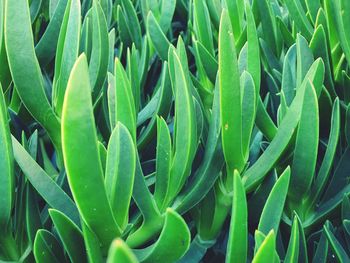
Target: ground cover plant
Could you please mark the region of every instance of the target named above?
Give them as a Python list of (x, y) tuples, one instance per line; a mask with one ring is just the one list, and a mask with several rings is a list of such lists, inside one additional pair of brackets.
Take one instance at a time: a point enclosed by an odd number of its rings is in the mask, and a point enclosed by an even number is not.
[(269, 263), (274, 262), (350, 262), (350, 77), (350, 2), (346, 0), (0, 0), (0, 262), (115, 262), (119, 263), (150, 262), (188, 263), (207, 262)]

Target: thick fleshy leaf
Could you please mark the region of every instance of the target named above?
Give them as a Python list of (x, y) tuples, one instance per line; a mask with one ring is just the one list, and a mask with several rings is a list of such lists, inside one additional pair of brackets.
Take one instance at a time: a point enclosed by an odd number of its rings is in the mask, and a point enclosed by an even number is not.
[(117, 263), (121, 262), (126, 263), (137, 263), (138, 261), (132, 251), (125, 243), (122, 239), (117, 239), (112, 242), (108, 252), (107, 263)]
[[(116, 117), (115, 123), (120, 122), (127, 128), (132, 137), (134, 142), (136, 139), (136, 117), (134, 99), (132, 93), (130, 82), (122, 65), (119, 59), (115, 59), (115, 90), (116, 88), (115, 95), (115, 119)], [(109, 106), (113, 106), (112, 104)]]
[(14, 161), (12, 147), (10, 130), (8, 120), (8, 116), (2, 88), (0, 84), (0, 144), (0, 191), (2, 194), (0, 198), (0, 225), (1, 233), (3, 229), (5, 229), (10, 219), (13, 204), (15, 187), (14, 182)]
[(313, 30), (311, 25), (303, 9), (303, 7), (299, 0), (285, 0), (285, 4), (286, 4), (290, 15), (296, 25), (298, 29), (307, 39), (311, 39), (312, 34)]
[(59, 211), (54, 209), (49, 209), (49, 213), (52, 220), (65, 249), (67, 252), (71, 261), (71, 262), (75, 263), (87, 260), (87, 257), (85, 253), (85, 249), (83, 237), (82, 233), (76, 224), (75, 224), (65, 215)]
[[(190, 245), (190, 233), (185, 221), (184, 221), (182, 217), (172, 210), (173, 209), (168, 208), (166, 212), (164, 226), (162, 231), (158, 239), (154, 244), (149, 247), (144, 249), (134, 250), (134, 252), (139, 260), (142, 262), (158, 262), (163, 261), (174, 262), (181, 258), (185, 253), (188, 249)], [(169, 249), (169, 245), (171, 245), (173, 249)]]
[(300, 119), (301, 109), (305, 91), (308, 85), (310, 89), (310, 79), (316, 89), (316, 90), (321, 88), (323, 82), (324, 72), (324, 66), (321, 59), (317, 59), (309, 70), (301, 86), (297, 90), (296, 96), (291, 105), (278, 130), (276, 135), (271, 143), (258, 160), (253, 166), (251, 166), (243, 176), (243, 180), (246, 188), (249, 191), (253, 190), (256, 185), (260, 182), (277, 161), (287, 146), (294, 133), (294, 131)]
[[(107, 198), (105, 186), (103, 180), (103, 173), (98, 150), (98, 143), (92, 107), (91, 90), (87, 61), (84, 53), (78, 59), (73, 68), (68, 84), (63, 106), (62, 117), (62, 133), (63, 155), (69, 183), (73, 196), (83, 220), (92, 231), (95, 232), (105, 250), (116, 236), (120, 236), (120, 230), (113, 216), (110, 204)], [(85, 136), (80, 136), (82, 131)]]
[(340, 127), (340, 110), (339, 99), (336, 99), (333, 105), (332, 113), (331, 128), (327, 148), (320, 168), (318, 174), (312, 187), (310, 196), (311, 200), (311, 204), (313, 205), (317, 202), (321, 195), (325, 187), (326, 181), (329, 176), (335, 155), (339, 139)]
[(171, 147), (172, 146), (171, 141), (169, 130), (167, 125), (164, 119), (158, 117), (157, 122), (157, 144), (156, 177), (155, 190), (154, 197), (159, 209), (162, 209), (163, 200), (164, 200), (170, 179), (170, 169), (172, 160), (172, 156)]
[(77, 224), (79, 223), (79, 214), (76, 207), (74, 203), (71, 199), (60, 187), (35, 161), (30, 155), (16, 139), (12, 136), (12, 145), (13, 149), (14, 157), (17, 163), (25, 175), (36, 190), (51, 207), (60, 211), (64, 213), (69, 217)]
[(105, 184), (107, 195), (109, 199), (115, 219), (119, 226), (123, 229), (126, 227), (129, 219), (129, 210), (133, 187), (136, 163), (136, 155), (135, 148), (132, 137), (125, 126), (118, 122), (111, 135), (108, 146), (105, 179)]
[(259, 247), (255, 256), (254, 257), (252, 262), (255, 263), (260, 263), (271, 262), (273, 258), (274, 260), (275, 254), (276, 238), (273, 230), (271, 230)]
[[(247, 54), (247, 70), (251, 75), (254, 81), (255, 91), (255, 95), (256, 99), (260, 93), (261, 69), (260, 62), (260, 51), (258, 38), (257, 31), (253, 14), (250, 5), (246, 3), (245, 9), (247, 20), (247, 43), (248, 47)], [(258, 101), (257, 98), (255, 105), (257, 105)]]
[(330, 223), (328, 220), (325, 225), (323, 227), (324, 232), (327, 237), (331, 248), (335, 255), (339, 261), (340, 262), (349, 262), (350, 260), (350, 259), (347, 253), (344, 249), (340, 242), (339, 242), (330, 229)]
[(6, 1), (5, 6), (5, 41), (9, 65), (12, 77), (18, 93), (22, 101), (28, 110), (39, 123), (43, 125), (48, 132), (56, 148), (61, 149), (60, 128), (60, 124), (46, 96), (44, 89), (44, 83), (40, 67), (34, 51), (34, 43), (31, 26), (28, 1), (23, 0), (19, 1)]
[(203, 43), (204, 48), (212, 55), (214, 55), (214, 49), (212, 37), (213, 35), (211, 28), (210, 18), (208, 10), (205, 1), (199, 0), (194, 0), (193, 5), (193, 6), (194, 28), (198, 39), (201, 43)]
[(224, 3), (230, 17), (231, 25), (233, 31), (234, 37), (238, 39), (240, 36), (243, 30), (244, 22), (244, 1), (242, 0), (234, 0), (236, 1), (225, 0)]
[(147, 16), (147, 34), (150, 41), (153, 45), (154, 47), (161, 59), (166, 60), (168, 59), (168, 50), (170, 46), (170, 43), (157, 21), (152, 12), (150, 11)]
[[(182, 55), (178, 56), (176, 52), (170, 50), (169, 55), (169, 70), (174, 74), (171, 78), (175, 101), (175, 119), (173, 151), (173, 160), (171, 168), (169, 186), (164, 203), (167, 207), (167, 203), (173, 199), (181, 189), (189, 175), (191, 168), (192, 162), (195, 156), (195, 152), (197, 145), (197, 130), (194, 103), (191, 90), (191, 84), (186, 74), (189, 74), (184, 69), (180, 60)], [(181, 49), (177, 51), (181, 53)]]
[(66, 88), (69, 76), (72, 68), (78, 56), (80, 41), (81, 17), (81, 8), (80, 1), (76, 0), (69, 0), (65, 13), (60, 32), (56, 54), (55, 63), (55, 70), (53, 98), (53, 104), (55, 108), (55, 112), (59, 115), (61, 115), (63, 101)]
[(257, 229), (266, 235), (272, 230), (277, 234), (285, 202), (287, 195), (290, 178), (290, 169), (288, 166), (279, 178), (272, 189), (267, 199), (263, 210), (261, 215), (259, 225)]
[(298, 127), (292, 166), (291, 167), (291, 180), (288, 196), (294, 200), (298, 200), (308, 194), (310, 188), (313, 181), (316, 165), (318, 149), (319, 131), (319, 115), (317, 95), (311, 83), (310, 82), (310, 87), (306, 89), (303, 103), (299, 125)]
[(50, 22), (35, 48), (36, 55), (41, 65), (45, 66), (53, 59), (56, 51), (60, 30), (68, 2), (68, 0), (57, 0), (55, 4), (52, 3), (55, 1), (50, 1)]
[(126, 21), (126, 26), (127, 24), (130, 34), (131, 38), (137, 49), (141, 49), (142, 45), (142, 41), (140, 23), (139, 23), (135, 9), (131, 0), (122, 0), (121, 3), (124, 10), (125, 17)]
[(267, 0), (263, 0), (259, 1), (256, 1), (261, 21), (262, 21), (262, 29), (264, 33), (264, 39), (268, 44), (270, 48), (275, 54), (279, 53), (279, 49), (280, 49), (278, 40), (277, 31), (277, 26), (275, 17), (271, 6), (271, 2)]
[(37, 232), (34, 243), (33, 250), (34, 255), (36, 262), (41, 263), (51, 262), (56, 263), (67, 262), (64, 256), (63, 251), (55, 236), (48, 231), (43, 229), (42, 229)]
[(219, 80), (220, 96), (222, 135), (222, 142), (225, 159), (230, 171), (236, 170), (241, 171), (244, 165), (242, 149), (242, 134), (241, 103), (240, 78), (238, 68), (237, 58), (231, 24), (229, 20), (228, 12), (224, 8), (221, 18), (219, 36)]
[(109, 50), (108, 31), (107, 26), (106, 19), (100, 4), (99, 1), (93, 1), (93, 6), (89, 18), (89, 26), (92, 31), (91, 40), (91, 53), (89, 63), (89, 73), (90, 77), (91, 89), (94, 93), (93, 93), (96, 98), (100, 91), (105, 80), (108, 67), (108, 56)]
[(255, 122), (256, 109), (255, 105), (257, 100), (255, 87), (253, 77), (246, 71), (244, 71), (241, 76), (240, 80), (242, 91), (242, 148), (244, 156), (244, 160), (247, 161), (249, 156), (250, 145), (251, 137), (253, 130)]
[(300, 86), (308, 71), (314, 61), (313, 55), (311, 49), (310, 49), (306, 40), (302, 35), (298, 34), (297, 36), (296, 43), (297, 60), (296, 83), (296, 89)]
[(221, 133), (220, 116), (219, 93), (218, 86), (215, 90), (213, 105), (213, 110), (210, 122), (205, 154), (204, 155), (202, 164), (196, 172), (193, 179), (187, 184), (185, 189), (177, 198), (174, 203), (174, 207), (176, 211), (182, 214), (200, 202), (208, 193), (213, 186), (220, 174), (224, 163), (224, 158), (221, 146)]
[(299, 252), (299, 236), (298, 219), (295, 217), (293, 221), (293, 223), (287, 251), (286, 256), (284, 262), (289, 263), (296, 263), (298, 262)]
[(242, 262), (246, 262), (247, 254), (247, 247), (248, 227), (247, 204), (244, 187), (239, 174), (236, 169), (234, 172), (233, 197), (231, 218), (229, 238), (226, 257), (226, 262), (235, 262), (233, 261)]

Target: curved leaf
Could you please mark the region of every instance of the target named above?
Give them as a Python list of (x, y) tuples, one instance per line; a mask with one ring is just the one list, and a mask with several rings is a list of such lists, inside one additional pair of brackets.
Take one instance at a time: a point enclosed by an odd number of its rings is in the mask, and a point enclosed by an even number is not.
[[(120, 235), (120, 230), (113, 216), (110, 204), (108, 200), (103, 180), (103, 173), (98, 150), (98, 141), (93, 114), (90, 84), (86, 57), (83, 53), (78, 59), (73, 68), (68, 84), (63, 106), (62, 117), (62, 133), (63, 155), (69, 183), (73, 196), (82, 217), (89, 228), (96, 233), (103, 247), (106, 249), (115, 237)], [(81, 136), (83, 132), (84, 136)]]
[(151, 11), (148, 12), (146, 26), (147, 30), (147, 34), (150, 41), (153, 45), (154, 47), (161, 59), (166, 60), (168, 59), (168, 50), (170, 46), (170, 43), (161, 28)]
[(62, 249), (60, 245), (56, 239), (53, 234), (52, 235), (49, 231), (42, 229), (37, 232), (34, 243), (33, 250), (34, 255), (36, 262), (41, 263), (48, 263), (46, 262), (59, 263), (66, 262)]
[(13, 149), (14, 157), (17, 163), (30, 182), (36, 190), (51, 207), (55, 209), (59, 210), (63, 212), (68, 216), (77, 224), (79, 224), (79, 214), (76, 207), (74, 203), (71, 199), (60, 187), (35, 161), (30, 155), (16, 139), (12, 135), (12, 145)]
[(234, 172), (233, 198), (229, 238), (226, 257), (226, 262), (231, 262), (235, 261), (240, 262), (246, 262), (247, 254), (247, 250), (248, 239), (247, 241), (248, 233), (248, 225), (247, 204), (244, 186), (243, 185), (239, 174), (236, 169)]
[[(172, 210), (173, 209), (168, 208), (166, 212), (164, 226), (159, 238), (156, 243), (145, 249), (133, 250), (139, 260), (146, 263), (149, 262), (175, 262), (183, 256), (188, 249), (190, 244), (190, 233), (188, 228), (185, 222), (182, 217)], [(169, 249), (169, 245), (173, 246)]]
[(133, 187), (135, 173), (136, 159), (135, 147), (131, 136), (126, 127), (118, 122), (111, 135), (108, 146), (105, 179), (105, 184), (107, 195), (109, 199), (115, 219), (118, 225), (123, 229), (126, 227), (129, 219), (129, 210)]
[(71, 262), (75, 263), (88, 260), (85, 253), (85, 249), (83, 237), (82, 233), (78, 227), (65, 215), (59, 211), (54, 209), (49, 209), (49, 213), (64, 247), (68, 254)]
[(289, 192), (289, 196), (294, 200), (299, 200), (308, 194), (310, 188), (313, 181), (316, 165), (318, 151), (319, 129), (319, 116), (317, 95), (311, 83), (309, 88), (306, 89), (301, 113), (300, 122), (298, 127), (294, 153), (292, 166), (291, 167), (291, 179)]
[(0, 146), (0, 192), (2, 193), (0, 199), (0, 226), (1, 232), (5, 229), (11, 217), (11, 213), (14, 200), (14, 190), (15, 192), (14, 183), (14, 167), (13, 152), (11, 142), (11, 135), (8, 121), (8, 117), (7, 110), (2, 90), (1, 83), (0, 86)]
[(262, 212), (259, 223), (258, 230), (267, 235), (272, 229), (277, 234), (287, 195), (290, 177), (291, 170), (288, 166), (279, 178), (272, 189), (267, 199)]
[(275, 250), (276, 242), (275, 240), (276, 238), (273, 230), (271, 230), (262, 243), (259, 248), (256, 254), (253, 259), (252, 263), (262, 263), (271, 262), (273, 258), (274, 260), (275, 254)]
[(5, 3), (5, 41), (9, 65), (14, 84), (21, 99), (28, 110), (39, 123), (43, 125), (51, 138), (57, 149), (61, 149), (60, 128), (60, 123), (48, 101), (44, 89), (44, 83), (38, 61), (34, 51), (34, 43), (31, 26), (30, 16), (29, 12), (28, 1), (24, 0), (16, 1), (10, 0)]
[(236, 170), (241, 171), (244, 165), (244, 162), (242, 150), (242, 135), (241, 102), (240, 81), (237, 58), (232, 30), (227, 10), (223, 9), (221, 18), (219, 36), (219, 80), (220, 96), (222, 135), (222, 142), (225, 159), (230, 171)]
[(121, 262), (126, 263), (138, 263), (138, 261), (132, 251), (125, 243), (122, 239), (117, 239), (112, 242), (112, 243), (109, 249), (107, 260), (106, 262), (109, 263), (117, 263)]
[(299, 121), (303, 99), (306, 88), (310, 88), (310, 80), (314, 85), (316, 87), (321, 87), (323, 82), (324, 72), (324, 66), (322, 60), (318, 59), (313, 64), (309, 70), (301, 86), (297, 89), (297, 93), (273, 140), (268, 147), (253, 166), (251, 166), (243, 176), (243, 180), (247, 191), (251, 191), (264, 177), (277, 161), (287, 146), (294, 133), (294, 131)]

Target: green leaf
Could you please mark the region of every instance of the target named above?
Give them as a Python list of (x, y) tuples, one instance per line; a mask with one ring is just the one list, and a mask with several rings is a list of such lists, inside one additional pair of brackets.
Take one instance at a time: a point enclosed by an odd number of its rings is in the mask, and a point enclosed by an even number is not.
[(236, 170), (241, 171), (244, 166), (244, 162), (242, 150), (242, 134), (241, 101), (240, 80), (236, 53), (232, 29), (227, 10), (223, 9), (221, 18), (219, 36), (219, 77), (220, 99), (221, 112), (222, 134), (222, 140), (223, 150), (226, 162), (230, 171)]
[(105, 178), (105, 184), (107, 195), (114, 213), (114, 217), (118, 225), (123, 229), (126, 227), (129, 219), (129, 210), (133, 187), (135, 173), (136, 159), (135, 147), (131, 136), (126, 127), (122, 123), (118, 122), (111, 135), (109, 140), (107, 158)]
[(119, 59), (116, 58), (115, 63), (115, 89), (116, 87), (115, 96), (115, 116), (116, 118), (115, 123), (120, 122), (127, 128), (131, 135), (134, 141), (136, 141), (136, 117), (134, 99), (132, 93), (130, 82), (122, 65)]
[(82, 228), (85, 246), (86, 247), (86, 251), (89, 261), (89, 262), (96, 263), (101, 263), (105, 262), (103, 259), (102, 252), (100, 248), (100, 242), (97, 237), (82, 220)]
[(8, 121), (8, 117), (7, 110), (2, 90), (1, 83), (0, 86), (0, 146), (0, 190), (1, 194), (0, 203), (0, 226), (1, 232), (5, 229), (11, 217), (11, 213), (14, 200), (14, 193), (15, 189), (14, 180), (14, 164), (12, 147), (11, 142), (11, 135)]
[(39, 207), (35, 192), (32, 186), (28, 185), (27, 184), (26, 191), (26, 212), (25, 210), (27, 234), (30, 244), (33, 246), (36, 233), (41, 227), (42, 229), (42, 223), (41, 221)]
[(275, 249), (276, 243), (275, 238), (276, 240), (275, 234), (273, 230), (271, 230), (262, 243), (259, 247), (255, 256), (254, 257), (252, 262), (255, 263), (260, 263), (271, 262), (272, 258), (273, 260), (275, 256)]
[(316, 22), (316, 19), (318, 11), (321, 6), (320, 4), (320, 0), (307, 0), (305, 1), (307, 8), (309, 15), (310, 13), (311, 18), (314, 23)]
[(247, 204), (244, 187), (239, 174), (236, 169), (234, 172), (233, 195), (232, 209), (230, 227), (229, 238), (226, 257), (226, 262), (231, 262), (235, 261), (240, 262), (246, 262), (247, 255), (247, 251), (248, 239), (247, 241), (248, 233), (248, 225)]
[(163, 201), (166, 195), (166, 192), (169, 186), (170, 176), (170, 169), (172, 160), (172, 156), (171, 147), (172, 146), (171, 141), (169, 130), (167, 124), (163, 118), (157, 118), (157, 137), (156, 170), (156, 177), (155, 190), (154, 197), (160, 211), (162, 208)]
[(56, 239), (53, 234), (52, 235), (49, 231), (42, 229), (37, 232), (34, 243), (33, 250), (34, 255), (36, 262), (41, 263), (48, 263), (46, 262), (59, 263), (66, 262), (62, 249), (60, 245)]
[(290, 239), (289, 238), (289, 243), (286, 255), (284, 262), (287, 263), (296, 263), (298, 262), (299, 252), (299, 235), (298, 220), (296, 216), (293, 221), (293, 222)]
[(243, 176), (243, 180), (247, 191), (251, 191), (264, 177), (277, 161), (287, 146), (294, 133), (294, 131), (299, 121), (304, 94), (307, 87), (310, 87), (310, 81), (317, 87), (321, 88), (323, 82), (324, 68), (322, 60), (318, 59), (313, 64), (309, 70), (302, 84), (297, 90), (297, 94), (281, 124), (273, 140), (268, 147), (253, 166), (250, 167)]
[(131, 34), (129, 28), (127, 24), (126, 18), (123, 11), (121, 6), (119, 5), (118, 4), (117, 11), (117, 19), (119, 35), (121, 42), (126, 46), (130, 46), (132, 45), (132, 41)]
[(331, 224), (328, 220), (325, 225), (323, 227), (324, 232), (326, 235), (329, 242), (331, 248), (335, 255), (339, 261), (340, 262), (349, 262), (350, 260), (350, 259), (347, 253), (344, 249), (340, 242), (337, 239), (331, 231), (330, 228)]
[(328, 246), (328, 241), (326, 236), (324, 233), (324, 231), (322, 231), (322, 233), (318, 243), (316, 251), (315, 251), (312, 263), (325, 263), (327, 262)]
[(193, 11), (194, 29), (197, 37), (199, 41), (203, 44), (204, 48), (208, 51), (210, 55), (214, 56), (215, 55), (213, 43), (213, 38), (212, 40), (213, 34), (211, 28), (210, 18), (208, 10), (205, 1), (199, 0), (194, 0), (193, 3)]
[(56, 52), (55, 65), (55, 69), (53, 97), (53, 104), (55, 108), (56, 113), (60, 116), (61, 114), (63, 101), (66, 88), (69, 76), (72, 68), (78, 56), (80, 41), (81, 19), (81, 10), (80, 1), (76, 0), (69, 0), (65, 13), (61, 28)]
[[(144, 249), (135, 249), (134, 252), (139, 260), (146, 263), (149, 262), (175, 262), (183, 256), (188, 249), (190, 245), (190, 233), (185, 221), (184, 222), (183, 218), (170, 208), (169, 207), (166, 211), (165, 222), (161, 233), (157, 241), (152, 245)], [(168, 247), (171, 246), (171, 249)]]
[[(196, 150), (198, 144), (197, 139), (197, 131), (196, 118), (193, 97), (192, 99), (191, 84), (187, 76), (188, 72), (184, 68), (180, 60), (181, 58), (181, 44), (179, 44), (180, 48), (178, 49), (179, 55), (174, 51), (170, 50), (169, 55), (169, 71), (175, 73), (171, 78), (175, 101), (175, 122), (174, 127), (173, 160), (171, 168), (169, 187), (168, 189), (166, 198), (164, 202), (164, 208), (178, 193), (184, 184), (190, 173), (193, 160), (195, 156)], [(181, 38), (178, 42), (182, 42)]]
[[(108, 200), (103, 180), (103, 173), (98, 150), (98, 143), (92, 107), (91, 90), (86, 57), (83, 53), (78, 59), (73, 68), (68, 84), (63, 106), (62, 117), (62, 133), (63, 155), (69, 183), (74, 199), (77, 204), (78, 209), (83, 219), (89, 228), (96, 233), (105, 250), (115, 237), (120, 235), (120, 230), (113, 216), (110, 204)], [(84, 136), (81, 136), (81, 132), (84, 132)]]
[(171, 24), (174, 14), (176, 6), (176, 0), (169, 0), (165, 1), (163, 0), (162, 3), (160, 10), (160, 15), (159, 24), (161, 28), (164, 33), (167, 33), (171, 25)]
[(12, 136), (12, 144), (14, 157), (17, 163), (25, 175), (36, 190), (51, 207), (60, 211), (64, 213), (68, 216), (77, 224), (79, 223), (79, 215), (76, 207), (74, 203), (71, 199), (60, 187), (35, 161), (17, 140)]
[[(268, 113), (264, 104), (260, 96), (259, 95), (257, 99), (256, 120), (256, 125), (261, 132), (263, 133), (266, 138), (270, 141), (274, 138), (277, 132), (277, 128), (275, 124)], [(268, 95), (265, 100), (268, 101), (269, 97)]]
[(290, 187), (288, 195), (294, 200), (298, 200), (308, 194), (310, 188), (313, 181), (316, 165), (318, 151), (319, 129), (319, 116), (317, 95), (311, 83), (309, 83), (310, 87), (306, 89), (301, 113), (300, 122), (298, 127), (293, 160), (291, 168), (291, 178)]
[(160, 58), (163, 60), (167, 60), (168, 58), (168, 50), (170, 46), (170, 42), (169, 41), (162, 30), (156, 19), (151, 11), (148, 12), (146, 25), (147, 31), (147, 35), (149, 40), (153, 45)]
[(230, 18), (232, 30), (235, 38), (238, 39), (240, 36), (243, 30), (244, 22), (244, 1), (242, 0), (236, 0), (232, 1), (228, 0), (224, 0), (224, 5), (228, 12)]
[(251, 137), (253, 130), (255, 122), (256, 108), (253, 106), (256, 105), (256, 92), (254, 82), (252, 76), (246, 71), (244, 71), (241, 76), (240, 80), (242, 89), (242, 144), (242, 148), (244, 156), (244, 160), (247, 161), (249, 156), (250, 144)]
[(57, 149), (61, 149), (60, 128), (60, 123), (48, 101), (44, 89), (44, 83), (38, 61), (34, 51), (34, 42), (32, 33), (28, 2), (26, 1), (6, 1), (5, 8), (5, 41), (9, 65), (13, 81), (17, 91), (24, 105), (33, 116), (47, 131), (54, 144)]
[(127, 239), (127, 244), (131, 247), (137, 247), (143, 244), (160, 231), (162, 227), (164, 219), (161, 215), (159, 211), (156, 203), (153, 196), (149, 190), (147, 185), (145, 179), (138, 156), (137, 155), (135, 178), (133, 192), (133, 198), (142, 215), (143, 219), (142, 225), (134, 232), (129, 235)]
[(142, 46), (142, 39), (141, 32), (140, 23), (138, 20), (137, 15), (135, 9), (131, 0), (122, 0), (121, 3), (124, 10), (126, 22), (127, 27), (128, 27), (132, 40), (135, 45), (137, 49), (141, 50)]
[[(251, 75), (254, 81), (255, 91), (255, 97), (258, 98), (260, 91), (261, 72), (260, 59), (260, 51), (258, 38), (257, 31), (255, 23), (254, 18), (250, 5), (246, 2), (245, 9), (247, 20), (247, 43), (248, 47), (247, 56), (247, 70)], [(254, 105), (257, 105), (258, 101), (257, 99)]]
[(300, 86), (308, 71), (314, 61), (313, 55), (311, 51), (306, 40), (302, 35), (298, 34), (297, 37), (296, 44), (297, 60), (296, 85), (297, 89)]
[(299, 0), (285, 0), (285, 3), (288, 9), (290, 15), (299, 31), (309, 40), (312, 36), (313, 29), (307, 17)]
[(89, 62), (89, 70), (91, 90), (94, 92), (94, 97), (97, 97), (102, 87), (105, 80), (108, 67), (108, 60), (109, 46), (108, 31), (107, 26), (106, 19), (100, 4), (99, 1), (93, 1), (93, 5), (91, 11), (89, 19), (90, 25), (89, 25), (92, 31), (91, 36), (92, 40), (91, 47), (91, 54)]
[(295, 92), (297, 84), (296, 83), (296, 44), (293, 44), (288, 50), (285, 57), (283, 65), (282, 83), (282, 87), (281, 88), (285, 97), (286, 102), (287, 106), (290, 106), (295, 96)]
[(278, 40), (276, 19), (271, 6), (271, 2), (267, 0), (259, 0), (261, 1), (256, 1), (259, 12), (263, 32), (265, 37), (264, 39), (268, 44), (273, 53), (278, 54), (280, 49)]
[[(350, 16), (349, 9), (350, 11), (350, 6), (348, 1), (340, 0), (336, 0), (338, 1), (330, 1), (327, 3), (329, 7), (329, 10), (327, 7), (327, 15), (332, 16), (327, 18), (330, 20), (330, 23), (334, 23), (334, 27), (335, 27), (338, 39), (337, 40), (339, 41), (342, 48), (347, 61), (350, 61), (350, 46), (347, 26), (350, 20)], [(333, 28), (329, 28), (329, 32), (331, 35), (331, 29)]]
[(115, 239), (111, 244), (108, 254), (107, 263), (117, 263), (121, 262), (126, 263), (137, 263), (138, 261), (132, 251), (125, 243), (122, 239)]
[(201, 42), (197, 41), (195, 41), (195, 46), (196, 48), (203, 65), (203, 67), (207, 75), (213, 84), (214, 82), (215, 84), (218, 68), (218, 63), (215, 57), (211, 55)]
[(333, 98), (336, 97), (336, 92), (334, 86), (333, 73), (332, 73), (329, 48), (327, 40), (327, 36), (324, 28), (323, 25), (319, 25), (316, 29), (312, 38), (309, 45), (314, 55), (314, 57), (320, 57), (322, 58), (324, 63), (325, 63), (325, 85)]
[(64, 16), (66, 8), (68, 4), (68, 0), (57, 0), (56, 3), (55, 8), (51, 8), (52, 6), (50, 3), (50, 21), (46, 28), (46, 29), (39, 41), (35, 47), (36, 55), (41, 65), (44, 66), (48, 64), (54, 58), (56, 51), (60, 30)]
[(289, 183), (290, 179), (290, 174), (291, 172), (289, 167), (287, 167), (275, 184), (270, 193), (267, 199), (263, 210), (261, 215), (259, 225), (257, 229), (266, 235), (272, 230), (277, 234), (285, 202), (288, 190)]
[(153, 138), (156, 128), (157, 121), (157, 117), (160, 116), (166, 119), (168, 116), (172, 103), (172, 91), (170, 78), (169, 74), (168, 63), (164, 62), (163, 64), (161, 82), (160, 87), (157, 91), (153, 96), (150, 102), (139, 112), (137, 120), (139, 123), (141, 119), (141, 115), (151, 103), (153, 99), (157, 99), (157, 103), (152, 111), (153, 115), (145, 130), (141, 133), (137, 141), (138, 145), (138, 149), (143, 150), (147, 145)]
[(82, 232), (80, 230), (77, 225), (73, 222), (65, 215), (59, 211), (54, 209), (49, 209), (49, 213), (52, 220), (59, 236), (62, 242), (64, 247), (68, 254), (70, 259), (74, 263), (84, 261), (88, 260), (87, 259)]
[(208, 136), (203, 159), (201, 165), (195, 173), (192, 180), (187, 185), (183, 192), (179, 194), (174, 202), (173, 208), (178, 212), (182, 214), (200, 202), (208, 193), (221, 173), (222, 168), (224, 164), (224, 157), (222, 152), (221, 141), (220, 109), (219, 100), (219, 90), (217, 86), (215, 90), (211, 118), (210, 120)]
[(328, 142), (326, 151), (320, 168), (317, 176), (311, 190), (310, 196), (311, 200), (311, 204), (313, 205), (317, 202), (321, 195), (324, 189), (331, 170), (337, 147), (339, 139), (340, 129), (340, 110), (339, 99), (336, 99), (333, 105), (331, 125), (331, 129)]

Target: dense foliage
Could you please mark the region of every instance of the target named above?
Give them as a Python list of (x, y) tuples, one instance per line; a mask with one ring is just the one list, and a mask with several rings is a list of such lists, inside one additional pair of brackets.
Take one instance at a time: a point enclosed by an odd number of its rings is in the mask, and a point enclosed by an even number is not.
[(121, 262), (178, 262), (182, 263), (209, 262), (267, 263), (272, 262), (350, 262), (350, 76), (350, 1), (346, 0), (0, 0), (0, 262)]

